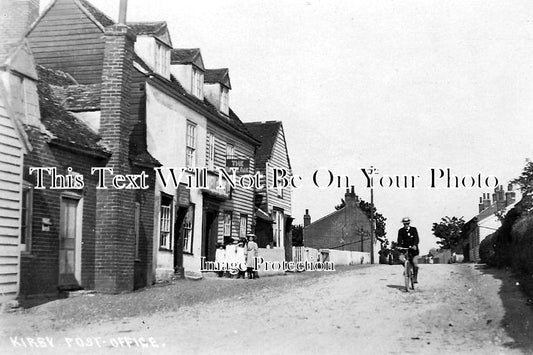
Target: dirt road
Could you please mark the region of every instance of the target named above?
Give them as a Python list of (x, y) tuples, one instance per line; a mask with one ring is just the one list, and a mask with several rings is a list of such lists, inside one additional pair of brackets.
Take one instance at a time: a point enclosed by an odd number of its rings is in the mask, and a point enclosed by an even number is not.
[[(402, 266), (380, 265), (354, 268), (315, 278), (302, 278), (298, 275), (279, 276), (287, 281), (283, 287), (269, 287), (275, 278), (263, 278), (257, 281), (208, 279), (200, 282), (239, 285), (246, 282), (256, 282), (257, 287), (253, 286), (241, 296), (216, 298), (172, 311), (161, 311), (153, 314), (75, 327), (71, 326), (61, 332), (39, 328), (38, 324), (31, 327), (35, 333), (16, 333), (17, 314), (9, 318), (10, 331), (4, 331), (2, 346), (10, 353), (145, 353), (200, 354), (208, 353), (225, 354), (258, 353), (263, 354), (371, 354), (435, 353), (446, 354), (496, 354), (533, 353), (533, 310), (513, 279), (504, 271), (477, 268), (473, 265), (421, 265), (419, 285), (415, 292), (405, 293), (402, 287)], [(27, 337), (39, 337), (49, 337), (48, 346), (37, 349), (28, 347)], [(8, 336), (18, 335), (15, 344)], [(29, 318), (18, 317), (27, 323)]]

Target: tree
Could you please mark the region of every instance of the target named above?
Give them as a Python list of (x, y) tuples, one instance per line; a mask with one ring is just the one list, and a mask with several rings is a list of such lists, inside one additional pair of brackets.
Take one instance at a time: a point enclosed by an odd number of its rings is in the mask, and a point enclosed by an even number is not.
[(533, 191), (533, 162), (527, 161), (525, 166), (520, 176), (510, 181), (511, 184), (515, 184), (519, 186), (521, 191), (524, 195), (529, 194)]
[(293, 225), (292, 228), (292, 245), (295, 246), (303, 246), (303, 226), (301, 225)]
[(520, 176), (510, 181), (511, 184), (515, 184), (519, 186), (521, 191), (523, 195), (518, 207), (519, 207), (521, 213), (525, 215), (533, 213), (533, 162), (527, 161), (525, 166)]
[(433, 233), (439, 240), (437, 244), (441, 245), (442, 249), (451, 249), (455, 247), (461, 243), (463, 239), (461, 231), (465, 223), (463, 217), (458, 218), (446, 216), (438, 223), (433, 223), (432, 229)]

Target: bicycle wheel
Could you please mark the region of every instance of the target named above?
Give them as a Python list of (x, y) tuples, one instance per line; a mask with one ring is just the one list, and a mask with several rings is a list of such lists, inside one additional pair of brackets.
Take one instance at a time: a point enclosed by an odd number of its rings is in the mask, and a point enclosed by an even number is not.
[(410, 279), (411, 269), (409, 261), (407, 260), (404, 265), (404, 270), (405, 288), (406, 292), (409, 292)]
[(410, 278), (411, 289), (413, 290), (415, 289), (414, 276), (414, 268), (412, 265), (410, 268), (410, 275), (409, 280)]

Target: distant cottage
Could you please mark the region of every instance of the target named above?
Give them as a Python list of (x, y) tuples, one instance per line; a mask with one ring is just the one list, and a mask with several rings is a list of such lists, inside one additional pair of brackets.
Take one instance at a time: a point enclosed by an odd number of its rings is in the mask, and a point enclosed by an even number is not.
[[(356, 196), (353, 186), (351, 190), (347, 190), (345, 194), (345, 206), (323, 217), (312, 223), (308, 209), (304, 217), (303, 242), (305, 247), (320, 249), (329, 249), (366, 252), (371, 252), (371, 227), (370, 220), (359, 206), (360, 199)], [(376, 253), (378, 248), (374, 248)]]

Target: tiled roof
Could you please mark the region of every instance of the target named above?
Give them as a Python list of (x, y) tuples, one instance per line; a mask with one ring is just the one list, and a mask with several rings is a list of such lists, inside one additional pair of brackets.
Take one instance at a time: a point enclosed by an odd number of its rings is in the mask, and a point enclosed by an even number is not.
[(168, 32), (167, 23), (164, 21), (158, 21), (156, 22), (127, 22), (127, 25), (135, 31), (137, 35), (144, 35), (153, 36), (157, 38), (172, 48), (172, 45), (165, 36)]
[(86, 0), (78, 0), (81, 5), (94, 17), (96, 21), (97, 21), (104, 27), (110, 26), (116, 23), (109, 17)]
[(101, 154), (109, 154), (104, 146), (99, 143), (101, 137), (95, 133), (86, 125), (64, 109), (60, 104), (58, 100), (50, 86), (49, 80), (55, 83), (64, 81), (64, 73), (39, 66), (38, 69), (39, 76), (38, 87), (39, 103), (40, 107), (41, 121), (46, 129), (53, 134), (53, 141), (66, 145)]
[(256, 168), (264, 168), (266, 163), (271, 156), (273, 148), (277, 138), (279, 130), (281, 126), (281, 122), (277, 121), (269, 121), (265, 122), (248, 122), (244, 123), (246, 128), (254, 138), (261, 142), (261, 144), (258, 148), (256, 152), (255, 161)]
[(89, 84), (85, 85), (54, 86), (51, 86), (60, 104), (68, 111), (87, 111), (98, 110), (100, 109), (101, 89), (101, 84)]
[(198, 48), (193, 48), (191, 49), (172, 49), (171, 52), (171, 64), (188, 64), (193, 63), (200, 53), (200, 49)]
[(228, 68), (221, 68), (219, 69), (206, 69), (205, 71), (204, 78), (204, 82), (207, 83), (221, 83), (227, 86), (231, 89), (231, 85), (229, 79), (229, 72)]
[(59, 86), (74, 85), (78, 84), (76, 80), (69, 74), (59, 70), (55, 70), (41, 66), (42, 65), (37, 65), (37, 69), (40, 80), (50, 85)]
[(186, 91), (177, 81), (170, 81), (158, 74), (152, 73), (153, 79), (151, 80), (157, 79), (157, 82), (166, 87), (172, 92), (187, 99), (192, 102), (200, 108), (208, 111), (218, 119), (221, 123), (230, 125), (235, 130), (247, 136), (257, 145), (257, 140), (250, 134), (240, 119), (230, 107), (228, 116), (221, 114), (215, 106), (214, 106), (205, 99), (202, 101), (195, 96), (188, 93)]

